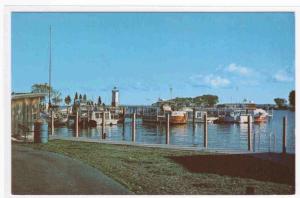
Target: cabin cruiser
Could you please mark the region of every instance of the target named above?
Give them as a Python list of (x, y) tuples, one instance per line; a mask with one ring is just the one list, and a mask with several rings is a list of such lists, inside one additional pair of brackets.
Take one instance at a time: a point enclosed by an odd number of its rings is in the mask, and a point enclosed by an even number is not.
[(104, 115), (104, 123), (105, 121), (104, 125), (116, 125), (118, 121), (118, 119), (112, 118), (112, 115), (110, 111), (93, 111), (91, 114), (91, 116), (89, 120), (89, 125), (92, 126), (96, 127), (97, 126), (102, 125), (103, 117), (103, 113)]

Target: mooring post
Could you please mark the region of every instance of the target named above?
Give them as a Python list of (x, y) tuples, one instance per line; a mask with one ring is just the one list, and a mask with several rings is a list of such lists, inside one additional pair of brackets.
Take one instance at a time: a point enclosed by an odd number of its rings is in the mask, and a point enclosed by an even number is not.
[(283, 118), (283, 129), (282, 144), (282, 154), (286, 154), (286, 138), (287, 124), (287, 118), (285, 115)]
[(208, 130), (207, 123), (207, 114), (204, 114), (204, 148), (207, 148), (208, 146), (208, 139), (207, 128)]
[(193, 127), (195, 127), (195, 118), (196, 114), (195, 116), (196, 112), (194, 107), (193, 109)]
[(248, 151), (252, 151), (251, 144), (251, 115), (248, 115), (248, 124), (247, 122), (248, 126), (247, 134), (248, 138)]
[(270, 154), (271, 150), (271, 133), (270, 131), (269, 138), (269, 150), (268, 150)]
[(276, 152), (276, 129), (274, 129), (274, 152)]
[(169, 144), (170, 138), (170, 127), (169, 123), (170, 119), (170, 115), (168, 114), (166, 114), (166, 144)]
[(125, 124), (125, 120), (126, 110), (124, 106), (123, 109), (123, 118), (122, 122), (123, 120), (123, 126)]
[(132, 116), (132, 141), (135, 142), (136, 130), (136, 113), (133, 113)]
[(55, 111), (51, 110), (51, 135), (54, 135), (54, 112)]
[(76, 118), (75, 123), (76, 137), (80, 136), (79, 135), (78, 132), (79, 134), (79, 113), (80, 112), (76, 111)]
[(103, 111), (102, 116), (102, 139), (105, 139), (105, 121), (106, 123), (105, 118), (105, 111)]

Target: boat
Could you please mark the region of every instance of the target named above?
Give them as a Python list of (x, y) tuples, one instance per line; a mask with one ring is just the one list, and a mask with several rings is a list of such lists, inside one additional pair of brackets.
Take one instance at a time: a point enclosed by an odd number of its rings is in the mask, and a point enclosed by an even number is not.
[(253, 116), (254, 122), (258, 123), (262, 122), (266, 122), (268, 117), (268, 114), (265, 110), (261, 109), (255, 109), (253, 112)]
[[(68, 115), (64, 114), (57, 113), (53, 113), (54, 121), (54, 126), (62, 126), (67, 124), (68, 122)], [(48, 115), (48, 125), (51, 125), (52, 119), (52, 115), (50, 115), (52, 114)]]
[(186, 112), (184, 111), (171, 111), (169, 123), (170, 121), (170, 124), (186, 124), (188, 119), (187, 119), (188, 117)]
[(91, 116), (89, 120), (89, 126), (95, 127), (101, 125), (102, 125), (103, 116), (103, 112), (105, 117), (104, 118), (105, 122), (104, 125), (116, 125), (118, 123), (118, 119), (112, 118), (112, 115), (110, 111), (93, 111), (91, 114)]
[(223, 112), (225, 113), (220, 115), (219, 116), (218, 120), (215, 121), (218, 123), (236, 123), (238, 119), (239, 114), (238, 113), (237, 111), (225, 111), (227, 112)]

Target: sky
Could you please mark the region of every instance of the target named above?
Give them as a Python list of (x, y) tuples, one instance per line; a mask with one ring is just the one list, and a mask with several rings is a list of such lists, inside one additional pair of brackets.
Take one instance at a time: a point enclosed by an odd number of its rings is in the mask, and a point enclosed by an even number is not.
[(11, 46), (12, 54), (12, 92), (30, 92), (32, 84), (48, 82), (49, 50), (49, 30), (50, 24), (52, 29), (52, 87), (61, 92), (63, 97), (70, 95), (73, 99), (75, 92), (86, 94), (88, 98), (96, 101), (99, 95), (106, 104), (111, 104), (111, 91), (115, 85), (120, 90), (120, 104), (152, 104), (160, 98), (167, 99), (178, 97), (194, 97), (206, 94), (218, 95), (220, 103), (235, 102), (240, 102), (245, 99), (258, 103), (274, 103), (274, 98), (278, 97), (288, 99), (289, 92), (295, 88), (295, 22), (294, 13), (208, 13), (56, 13), (28, 13), (14, 12), (12, 16)]

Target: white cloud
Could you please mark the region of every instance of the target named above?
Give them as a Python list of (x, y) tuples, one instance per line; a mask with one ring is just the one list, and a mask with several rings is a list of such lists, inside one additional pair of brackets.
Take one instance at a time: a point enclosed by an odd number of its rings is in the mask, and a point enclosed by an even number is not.
[(216, 75), (210, 74), (208, 75), (197, 75), (190, 77), (191, 80), (193, 85), (196, 86), (206, 86), (215, 88), (219, 88), (228, 86), (230, 83), (231, 82), (227, 79)]
[(238, 74), (244, 76), (248, 75), (252, 73), (252, 70), (246, 67), (237, 65), (235, 63), (231, 63), (228, 67), (225, 68), (226, 71)]
[(278, 82), (291, 82), (293, 81), (293, 77), (292, 77), (284, 70), (280, 70), (278, 71), (274, 74), (273, 79)]

